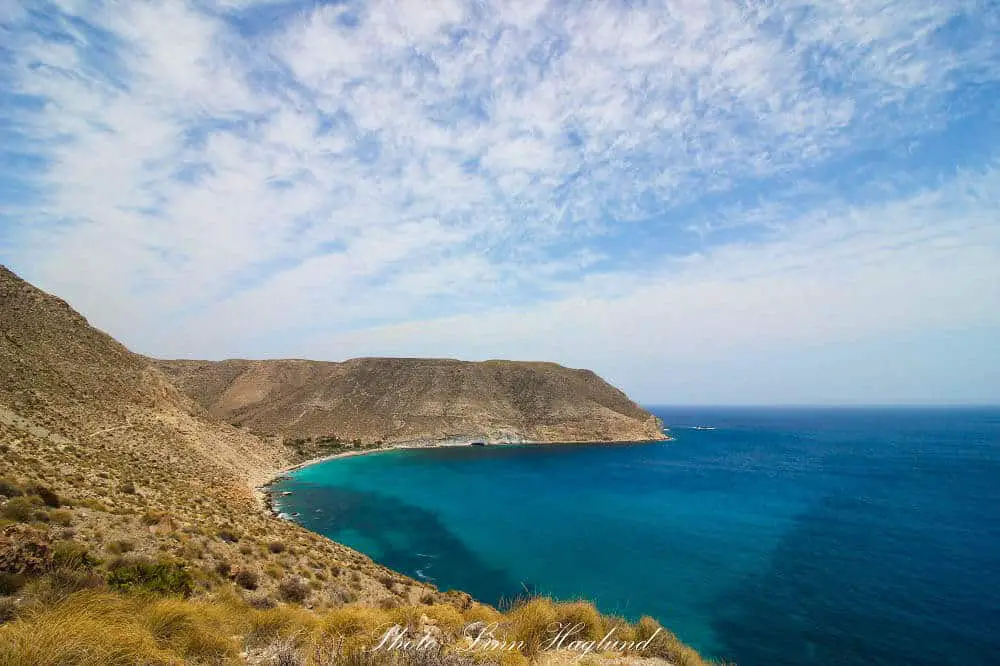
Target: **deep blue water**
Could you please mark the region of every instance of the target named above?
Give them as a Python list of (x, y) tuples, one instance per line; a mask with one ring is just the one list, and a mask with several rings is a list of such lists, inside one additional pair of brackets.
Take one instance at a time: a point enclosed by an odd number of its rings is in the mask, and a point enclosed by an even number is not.
[(668, 443), (571, 446), (478, 447), (394, 452), (335, 460), (302, 469), (276, 488), (293, 492), (278, 503), (309, 528), (361, 550), (387, 566), (494, 603), (530, 590), (565, 598), (586, 597), (605, 611), (632, 617), (650, 613), (706, 655), (731, 658), (743, 666), (1000, 664), (1000, 409), (691, 409), (655, 408), (676, 439)]

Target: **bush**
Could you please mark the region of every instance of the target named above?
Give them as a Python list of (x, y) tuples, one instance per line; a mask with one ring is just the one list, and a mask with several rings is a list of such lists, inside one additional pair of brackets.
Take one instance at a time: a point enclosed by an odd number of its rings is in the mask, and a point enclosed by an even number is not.
[(159, 512), (154, 512), (148, 511), (141, 516), (141, 521), (144, 525), (151, 526), (158, 524), (164, 519), (165, 515)]
[(55, 543), (52, 548), (52, 558), (53, 566), (57, 568), (63, 568), (74, 569), (94, 566), (98, 562), (89, 553), (87, 548), (84, 544), (71, 540), (64, 540)]
[(7, 597), (0, 597), (0, 625), (11, 621), (16, 618), (17, 612), (17, 605), (14, 599)]
[(21, 496), (17, 496), (7, 500), (0, 512), (3, 517), (18, 522), (30, 522), (34, 517), (36, 510), (36, 503), (30, 498)]
[(28, 490), (28, 494), (37, 495), (45, 505), (51, 508), (58, 508), (62, 505), (60, 499), (56, 493), (47, 487), (39, 485), (31, 485)]
[(116, 540), (108, 543), (105, 548), (110, 554), (119, 555), (133, 551), (135, 547), (133, 542), (129, 540)]
[(0, 496), (10, 498), (23, 495), (23, 492), (17, 484), (5, 479), (0, 479)]
[(112, 588), (122, 591), (144, 591), (170, 595), (189, 596), (193, 590), (192, 576), (182, 563), (167, 561), (153, 562), (143, 558), (117, 562), (108, 575), (107, 582)]
[(266, 610), (275, 608), (277, 604), (271, 599), (265, 595), (259, 595), (247, 599), (247, 603), (253, 608), (257, 610)]
[(229, 577), (232, 568), (230, 563), (226, 561), (219, 561), (215, 566), (215, 572), (219, 575), (223, 577)]
[(137, 490), (133, 482), (129, 481), (121, 485), (119, 489), (121, 493), (128, 494), (136, 494)]
[(273, 541), (268, 544), (268, 549), (271, 553), (275, 554), (279, 554), (287, 550), (283, 542), (277, 541)]
[(294, 603), (302, 603), (310, 595), (310, 588), (299, 578), (290, 577), (282, 580), (279, 584), (278, 588), (280, 596), (284, 601)]
[(234, 581), (241, 587), (248, 590), (256, 590), (258, 586), (258, 577), (256, 573), (245, 569), (241, 569), (234, 575)]
[(235, 543), (239, 541), (239, 536), (233, 530), (226, 528), (220, 530), (217, 534), (218, 538), (225, 542), (230, 543)]
[(87, 589), (96, 589), (104, 587), (105, 582), (103, 578), (92, 570), (67, 568), (60, 568), (51, 572), (44, 580), (48, 588), (42, 596), (51, 603), (62, 599), (74, 593)]
[(58, 509), (49, 512), (49, 517), (52, 522), (58, 525), (66, 527), (70, 526), (73, 520), (72, 513), (64, 509)]
[(16, 594), (25, 583), (23, 575), (7, 572), (0, 572), (0, 596), (8, 596)]

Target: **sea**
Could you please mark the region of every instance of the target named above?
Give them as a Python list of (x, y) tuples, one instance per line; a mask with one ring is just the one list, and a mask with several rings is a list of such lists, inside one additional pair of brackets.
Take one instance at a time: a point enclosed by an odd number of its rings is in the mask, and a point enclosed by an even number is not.
[(592, 601), (603, 611), (633, 619), (650, 614), (705, 656), (749, 666), (1000, 665), (1000, 408), (695, 408), (650, 407), (664, 421), (672, 441), (597, 445), (536, 445), (403, 450), (331, 460), (300, 469), (274, 486), (278, 508), (306, 527), (362, 551), (386, 566), (446, 589), (458, 588), (485, 602), (503, 605), (531, 593)]

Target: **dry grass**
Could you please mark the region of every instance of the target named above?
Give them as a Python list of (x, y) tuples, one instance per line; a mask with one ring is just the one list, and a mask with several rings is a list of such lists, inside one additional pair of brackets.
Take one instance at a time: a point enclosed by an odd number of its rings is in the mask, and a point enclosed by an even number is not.
[[(623, 637), (647, 638), (660, 626), (647, 617), (632, 627), (615, 618), (602, 617), (590, 604), (579, 602), (561, 604), (542, 598), (525, 601), (506, 615), (476, 604), (464, 614), (449, 605), (399, 607), (388, 611), (358, 605), (318, 613), (292, 604), (257, 611), (235, 593), (223, 593), (211, 601), (128, 595), (85, 589), (48, 608), (37, 608), (0, 627), (0, 664), (7, 666), (33, 666), (37, 664), (71, 664), (80, 665), (284, 663), (302, 665), (344, 663), (379, 665), (495, 663), (504, 666), (521, 666), (539, 655), (552, 622), (573, 622), (587, 626), (581, 636), (598, 639), (611, 625), (618, 625)], [(408, 628), (414, 637), (432, 629), (441, 642), (439, 648), (406, 655), (407, 650), (364, 653), (378, 643), (386, 630), (394, 625)], [(523, 650), (464, 651), (463, 629), (469, 621), (498, 621), (497, 638), (508, 642), (525, 641)], [(706, 662), (662, 629), (644, 656), (659, 656), (681, 666), (704, 666)]]

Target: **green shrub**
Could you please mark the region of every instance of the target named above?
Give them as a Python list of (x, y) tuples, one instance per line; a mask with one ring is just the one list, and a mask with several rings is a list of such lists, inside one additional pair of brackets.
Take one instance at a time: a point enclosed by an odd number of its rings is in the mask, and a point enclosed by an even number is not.
[(0, 572), (0, 596), (9, 596), (17, 593), (24, 584), (24, 578), (22, 575), (8, 572)]
[(49, 512), (49, 517), (52, 522), (63, 527), (67, 527), (71, 525), (73, 520), (72, 513), (64, 509), (57, 509)]
[(0, 479), (0, 496), (10, 498), (23, 495), (23, 492), (17, 484), (5, 479)]
[(63, 540), (55, 543), (52, 548), (52, 558), (53, 566), (57, 568), (75, 569), (88, 567), (92, 567), (98, 563), (89, 553), (87, 548), (84, 544), (71, 540)]
[(34, 517), (36, 510), (37, 502), (29, 497), (17, 496), (7, 500), (0, 512), (5, 518), (18, 522), (30, 522)]
[(59, 568), (47, 575), (44, 580), (48, 588), (42, 597), (51, 602), (63, 599), (72, 594), (87, 589), (98, 589), (104, 587), (105, 581), (101, 576), (92, 570), (79, 568)]
[(107, 577), (107, 582), (114, 589), (127, 592), (134, 591), (144, 591), (170, 595), (189, 596), (193, 590), (192, 576), (182, 563), (166, 561), (155, 562), (145, 559), (121, 560), (113, 566)]

